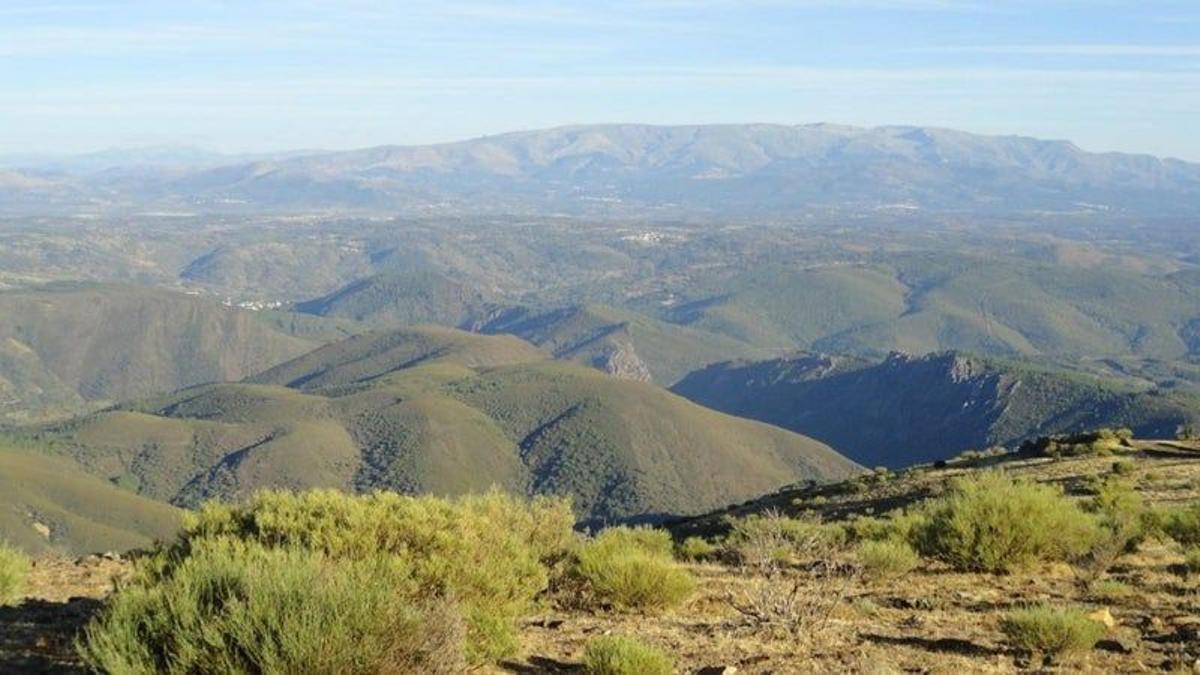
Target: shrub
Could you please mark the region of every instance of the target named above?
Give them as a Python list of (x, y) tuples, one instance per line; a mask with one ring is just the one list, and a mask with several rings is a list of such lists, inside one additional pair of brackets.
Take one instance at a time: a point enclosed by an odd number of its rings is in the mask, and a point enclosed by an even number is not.
[(1168, 512), (1163, 519), (1162, 529), (1170, 537), (1184, 546), (1193, 546), (1200, 545), (1200, 500), (1189, 506)]
[(881, 518), (871, 517), (857, 517), (847, 522), (843, 527), (847, 539), (852, 542), (878, 541), (889, 540), (910, 541), (913, 536), (913, 530), (922, 525), (925, 516), (920, 510), (911, 510)]
[(1095, 598), (1103, 600), (1110, 600), (1124, 598), (1133, 594), (1134, 590), (1131, 586), (1122, 582), (1114, 580), (1101, 580), (1093, 583), (1088, 586), (1089, 593)]
[(696, 536), (692, 536), (685, 539), (678, 547), (678, 556), (684, 560), (695, 561), (703, 560), (711, 558), (720, 550), (718, 546), (701, 537)]
[(1098, 535), (1089, 552), (1078, 561), (1084, 582), (1090, 583), (1107, 571), (1122, 554), (1134, 551), (1147, 535), (1149, 524), (1148, 510), (1140, 494), (1128, 483), (1111, 475), (1097, 486), (1095, 497), (1087, 504), (1087, 510), (1095, 514), (1099, 525)]
[(1063, 434), (1040, 438), (1024, 443), (1018, 451), (1022, 454), (1039, 456), (1060, 457), (1100, 455), (1104, 456), (1130, 448), (1133, 434), (1130, 430), (1125, 428), (1115, 429), (1104, 428), (1095, 431), (1072, 434)]
[(22, 598), (25, 591), (25, 587), (31, 564), (29, 558), (20, 551), (0, 541), (0, 606), (14, 603)]
[(474, 665), (507, 656), (516, 648), (514, 621), (529, 609), (535, 596), (549, 586), (550, 566), (566, 558), (574, 540), (570, 507), (565, 501), (542, 499), (527, 503), (496, 491), (454, 500), (383, 493), (355, 497), (327, 489), (302, 493), (262, 492), (241, 507), (209, 503), (187, 521), (179, 540), (148, 564), (150, 585), (155, 575), (169, 581), (176, 567), (186, 564), (192, 554), (212, 540), (235, 539), (273, 549), (299, 549), (321, 554), (328, 560), (352, 562), (384, 557), (407, 570), (415, 597), (453, 597), (460, 607), (467, 626), (466, 656)]
[(1104, 625), (1089, 618), (1081, 610), (1041, 605), (1011, 611), (1001, 622), (1001, 628), (1013, 646), (1036, 657), (1048, 657), (1055, 660), (1090, 650), (1103, 636), (1106, 630)]
[(861, 544), (857, 553), (858, 560), (862, 564), (864, 574), (869, 578), (878, 580), (895, 578), (907, 574), (919, 564), (919, 557), (915, 550), (906, 542), (894, 539), (886, 539), (874, 541), (866, 541)]
[(1135, 471), (1136, 467), (1135, 463), (1127, 460), (1121, 460), (1113, 463), (1111, 468), (1113, 475), (1126, 476), (1130, 475)]
[(674, 671), (675, 665), (674, 660), (662, 651), (630, 638), (615, 636), (605, 636), (590, 641), (585, 649), (584, 662), (586, 672), (595, 675), (669, 675)]
[(197, 541), (190, 555), (176, 564), (162, 577), (162, 570), (142, 569), (142, 577), (116, 594), (97, 619), (88, 626), (78, 648), (86, 664), (98, 672), (124, 673), (385, 672), (460, 672), (465, 667), (461, 618), (446, 602), (418, 605), (406, 598), (413, 582), (412, 571), (391, 557), (377, 555), (351, 561), (335, 561), (322, 553), (293, 548), (268, 548), (256, 543), (225, 538)]
[(669, 535), (664, 532), (620, 527), (605, 530), (593, 539), (580, 546), (576, 554), (576, 572), (591, 597), (596, 601), (622, 609), (643, 610), (657, 610), (677, 606), (686, 600), (694, 590), (696, 583), (692, 576), (672, 558)]
[(813, 518), (789, 518), (775, 511), (766, 512), (730, 521), (730, 533), (726, 540), (726, 547), (743, 565), (759, 569), (775, 566), (793, 559), (808, 560), (824, 557), (845, 544), (847, 535), (846, 530), (837, 525), (823, 523)]
[(1185, 557), (1184, 568), (1189, 574), (1200, 574), (1200, 546), (1196, 546), (1184, 552)]
[(957, 479), (950, 484), (947, 495), (926, 503), (922, 520), (913, 530), (914, 543), (919, 551), (945, 561), (958, 570), (999, 573), (1014, 571), (1040, 561), (1067, 560), (1088, 552), (1099, 536), (1096, 518), (1086, 513), (1054, 487), (1015, 481), (1001, 472), (986, 472), (976, 476)]

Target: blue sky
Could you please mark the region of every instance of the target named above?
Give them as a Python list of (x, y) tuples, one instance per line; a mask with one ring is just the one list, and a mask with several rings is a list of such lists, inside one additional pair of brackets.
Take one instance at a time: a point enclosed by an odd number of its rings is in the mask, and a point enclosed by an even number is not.
[(79, 152), (117, 146), (188, 144), (226, 151), (352, 147), (451, 140), (510, 130), (590, 122), (708, 123), (749, 122), (937, 125), (987, 133), (1014, 133), (1073, 140), (1086, 149), (1146, 152), (1200, 161), (1200, 2), (1193, 0), (627, 0), (558, 1), (423, 0), (388, 2), (370, 0), (214, 1), (0, 0), (0, 154)]

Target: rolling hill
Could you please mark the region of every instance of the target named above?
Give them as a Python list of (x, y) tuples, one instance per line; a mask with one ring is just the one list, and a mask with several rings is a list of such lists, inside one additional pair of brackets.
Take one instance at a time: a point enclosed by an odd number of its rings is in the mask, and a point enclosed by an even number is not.
[(658, 320), (635, 312), (596, 305), (579, 305), (541, 311), (520, 307), (507, 310), (479, 327), (479, 331), (490, 334), (514, 334), (546, 350), (556, 358), (588, 365), (620, 377), (669, 385), (696, 368), (732, 357), (765, 356), (765, 351), (726, 336)]
[(1127, 426), (1147, 437), (1173, 437), (1179, 425), (1200, 420), (1200, 400), (1154, 391), (1137, 391), (1103, 380), (1006, 361), (948, 352), (915, 357), (895, 353), (883, 361), (812, 354), (760, 362), (718, 363), (690, 374), (675, 386), (673, 391), (714, 409), (771, 423), (822, 440), (863, 465), (897, 467), (951, 457), (965, 450), (1012, 444), (1040, 435), (1110, 426)]
[(0, 540), (5, 540), (33, 554), (57, 553), (80, 554), (104, 551), (121, 551), (150, 545), (154, 540), (169, 537), (179, 527), (181, 513), (169, 505), (133, 494), (88, 474), (67, 459), (47, 457), (39, 453), (3, 445), (0, 449)]
[(294, 305), (294, 311), (321, 316), (351, 319), (375, 326), (391, 327), (418, 324), (436, 324), (454, 327), (461, 327), (486, 318), (491, 309), (492, 303), (486, 294), (439, 273), (418, 269), (409, 271), (378, 274), (357, 280), (325, 296)]
[(859, 468), (820, 442), (781, 429), (711, 411), (652, 385), (614, 378), (590, 368), (547, 360), (543, 352), (511, 336), (484, 336), (438, 327), (367, 334), (331, 345), (261, 374), (252, 383), (203, 385), (42, 429), (39, 435), (98, 475), (134, 488), (143, 495), (188, 506), (210, 497), (238, 498), (260, 487), (335, 487), (354, 490), (389, 489), (450, 495), (499, 485), (523, 494), (571, 494), (582, 517), (603, 520), (695, 513), (797, 481), (833, 479), (853, 474)]
[(664, 308), (646, 308), (668, 321), (764, 347), (881, 356), (896, 350), (914, 353), (954, 350), (1009, 356), (1061, 355), (1074, 357), (1141, 356), (1172, 360), (1188, 355), (1198, 344), (1191, 338), (1200, 312), (1200, 287), (1180, 278), (1140, 274), (1113, 266), (1072, 267), (999, 255), (988, 256), (945, 252), (905, 252), (875, 255), (875, 259), (852, 265), (820, 265), (802, 269), (780, 263), (696, 279), (681, 290), (681, 301)]
[[(337, 334), (340, 330), (318, 330), (310, 325), (319, 319), (298, 316), (299, 324), (282, 320), (277, 314), (262, 314), (230, 308), (201, 297), (137, 286), (62, 282), (34, 288), (0, 291), (0, 416), (12, 419), (60, 415), (97, 403), (139, 397), (203, 382), (237, 380), (306, 352)], [(289, 327), (307, 336), (289, 334)]]

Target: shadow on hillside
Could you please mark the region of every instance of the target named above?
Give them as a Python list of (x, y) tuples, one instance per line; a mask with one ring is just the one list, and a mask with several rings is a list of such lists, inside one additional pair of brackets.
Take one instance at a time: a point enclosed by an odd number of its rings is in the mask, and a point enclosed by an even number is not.
[(102, 604), (98, 599), (75, 598), (65, 602), (51, 602), (40, 600), (29, 600), (18, 606), (0, 608), (0, 673), (85, 673), (74, 653), (73, 643), (77, 634)]

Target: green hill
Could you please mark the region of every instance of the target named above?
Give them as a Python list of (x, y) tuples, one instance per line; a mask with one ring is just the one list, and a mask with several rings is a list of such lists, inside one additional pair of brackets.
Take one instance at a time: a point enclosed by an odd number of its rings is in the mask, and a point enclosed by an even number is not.
[(413, 366), (447, 362), (470, 366), (494, 366), (545, 360), (547, 355), (530, 344), (511, 336), (484, 336), (453, 329), (434, 326), (417, 326), (388, 331), (376, 331), (355, 336), (326, 346), (270, 369), (251, 378), (254, 382), (309, 389), (354, 383)]
[[(227, 307), (209, 299), (168, 291), (126, 285), (58, 283), (35, 288), (0, 292), (0, 418), (25, 419), (59, 415), (75, 411), (91, 403), (135, 398), (203, 382), (237, 380), (306, 352), (337, 333), (331, 330), (320, 331), (311, 325), (315, 317), (301, 317), (298, 322), (286, 322), (277, 314), (267, 316)], [(288, 333), (289, 323), (308, 338)]]
[(510, 333), (541, 347), (559, 359), (568, 360), (594, 367), (627, 379), (648, 380), (669, 385), (696, 368), (733, 357), (766, 356), (765, 350), (757, 349), (738, 340), (718, 334), (661, 321), (635, 312), (596, 305), (585, 305), (538, 311), (523, 307), (507, 310), (479, 328), (481, 332), (492, 334)]
[(0, 537), (34, 554), (53, 552), (76, 554), (113, 550), (120, 551), (149, 545), (153, 540), (170, 536), (179, 525), (180, 512), (171, 506), (133, 494), (88, 474), (68, 459), (47, 457), (39, 453), (3, 446), (0, 450)]
[(610, 519), (694, 513), (798, 481), (841, 478), (858, 468), (822, 443), (781, 429), (711, 411), (652, 385), (613, 378), (593, 369), (547, 360), (541, 351), (510, 336), (483, 336), (449, 329), (421, 328), (362, 336), (323, 348), (265, 373), (253, 383), (204, 385), (41, 430), (57, 452), (68, 454), (95, 473), (156, 498), (187, 506), (209, 497), (238, 498), (266, 486), (303, 487), (328, 486), (361, 491), (380, 488), (451, 495), (500, 485), (521, 494), (571, 494), (585, 519)]
[(1200, 312), (1200, 288), (1183, 278), (1142, 274), (1113, 265), (1078, 267), (1001, 255), (982, 256), (941, 252), (881, 253), (857, 264), (821, 265), (806, 270), (783, 264), (766, 264), (746, 270), (699, 276), (680, 288), (681, 301), (655, 311), (666, 320), (734, 338), (758, 346), (881, 356), (895, 350), (917, 353), (951, 350), (1010, 356), (1116, 357), (1129, 355), (1174, 360), (1196, 350), (1195, 328)]
[(297, 304), (293, 308), (298, 312), (328, 317), (351, 319), (382, 327), (429, 323), (457, 327), (486, 316), (489, 310), (490, 298), (484, 293), (436, 272), (418, 269), (413, 271), (384, 273), (357, 280), (325, 296)]
[(1038, 435), (1108, 426), (1126, 426), (1147, 437), (1172, 437), (1180, 424), (1200, 419), (1200, 401), (1182, 395), (1135, 390), (1110, 381), (993, 358), (982, 358), (950, 352), (917, 357), (894, 354), (883, 361), (815, 355), (759, 362), (718, 363), (689, 375), (673, 388), (675, 392), (715, 409), (771, 423), (827, 442), (860, 464), (895, 467), (946, 458), (964, 451), (998, 444), (1009, 445)]

